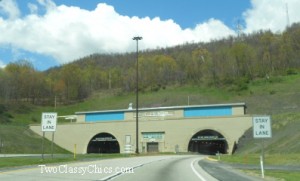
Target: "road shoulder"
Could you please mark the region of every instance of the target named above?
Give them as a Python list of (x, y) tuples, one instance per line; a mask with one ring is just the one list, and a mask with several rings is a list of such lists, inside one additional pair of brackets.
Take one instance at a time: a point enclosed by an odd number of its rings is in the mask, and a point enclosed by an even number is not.
[(200, 160), (198, 163), (201, 168), (214, 177), (218, 180), (227, 181), (241, 181), (239, 180), (248, 181), (257, 181), (264, 180), (259, 177), (255, 176), (250, 176), (243, 172), (235, 168), (228, 164), (221, 163), (214, 160), (208, 159), (203, 159), (205, 160)]

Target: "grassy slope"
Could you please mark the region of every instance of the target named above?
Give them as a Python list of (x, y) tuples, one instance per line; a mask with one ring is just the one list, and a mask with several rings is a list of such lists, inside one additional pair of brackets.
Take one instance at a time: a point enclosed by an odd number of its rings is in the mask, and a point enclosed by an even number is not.
[[(248, 104), (250, 114), (270, 114), (272, 117), (272, 139), (264, 139), (265, 153), (270, 154), (277, 153), (281, 154), (288, 153), (300, 153), (300, 134), (299, 130), (300, 126), (300, 78), (298, 74), (297, 76), (293, 76), (283, 77), (277, 80), (279, 82), (273, 83), (263, 83), (259, 81), (253, 84), (250, 88), (252, 92), (252, 96), (246, 96), (245, 99)], [(240, 148), (237, 153), (257, 153), (261, 151), (262, 140), (252, 138), (253, 130), (249, 129), (241, 140)]]
[[(295, 153), (300, 153), (300, 134), (299, 130), (300, 126), (300, 113), (284, 113), (275, 115), (272, 116), (272, 139), (263, 139), (264, 143), (265, 150), (264, 148), (266, 154), (271, 154), (278, 153), (276, 154)], [(240, 147), (236, 152), (240, 154), (255, 153), (260, 153), (262, 146), (262, 139), (252, 139), (252, 128), (246, 132), (244, 137), (240, 140)]]
[[(279, 77), (268, 80), (258, 80), (249, 84), (248, 90), (237, 92), (229, 91), (225, 89), (207, 88), (199, 86), (168, 87), (157, 92), (141, 92), (139, 97), (140, 99), (140, 107), (174, 106), (179, 105), (187, 105), (203, 104), (219, 103), (242, 102), (246, 102), (248, 107), (248, 114), (271, 114), (273, 122), (273, 138), (266, 142), (266, 150), (272, 153), (282, 153), (286, 152), (286, 146), (289, 146), (288, 152), (292, 153), (296, 153), (300, 151), (299, 139), (299, 135), (298, 131), (300, 119), (300, 87), (300, 75), (293, 75), (291, 76)], [(135, 103), (135, 94), (125, 94), (118, 90), (113, 91), (99, 92), (87, 100), (81, 103), (67, 106), (58, 106), (56, 110), (52, 107), (31, 107), (28, 112), (21, 114), (14, 114), (14, 124), (18, 124), (25, 125), (31, 123), (40, 123), (41, 112), (55, 111), (60, 115), (68, 115), (80, 111), (116, 109), (126, 109), (130, 102)], [(17, 139), (18, 136), (31, 141), (28, 142), (35, 142), (36, 136), (28, 132), (27, 127), (20, 126), (24, 128), (17, 129), (8, 126), (4, 127), (1, 124), (0, 131), (0, 138), (5, 136), (6, 142), (24, 142), (24, 140)], [(260, 148), (260, 142), (252, 139), (251, 130), (246, 133), (240, 145), (239, 153), (258, 152)], [(15, 152), (24, 152), (22, 146), (11, 150)], [(10, 136), (10, 134), (16, 134), (16, 136)], [(38, 148), (32, 147), (34, 151)], [(4, 132), (3, 130), (8, 130), (12, 130)], [(60, 119), (59, 122), (64, 121)]]
[[(0, 150), (0, 154), (7, 153), (11, 153), (26, 154), (30, 153), (31, 154), (37, 154), (42, 153), (42, 141), (41, 137), (32, 132), (28, 127), (29, 126), (19, 125), (0, 125), (0, 137), (1, 141), (0, 142), (3, 143), (3, 144)], [(51, 142), (45, 139), (44, 145), (45, 151), (44, 153), (51, 153)], [(56, 145), (53, 149), (54, 153), (68, 153), (68, 152), (61, 148), (57, 146)]]

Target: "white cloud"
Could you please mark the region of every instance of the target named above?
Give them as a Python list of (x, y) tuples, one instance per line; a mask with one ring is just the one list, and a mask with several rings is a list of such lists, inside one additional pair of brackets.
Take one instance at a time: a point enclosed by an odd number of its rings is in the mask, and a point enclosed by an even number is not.
[(36, 14), (38, 11), (38, 6), (36, 4), (28, 3), (28, 7), (30, 11), (32, 14)]
[(209, 21), (202, 24), (197, 25), (194, 31), (193, 32), (195, 35), (197, 41), (203, 41), (207, 42), (213, 39), (220, 39), (225, 37), (226, 36), (233, 35), (236, 33), (228, 27), (222, 22), (220, 20), (210, 19)]
[[(94, 10), (90, 11), (82, 9), (78, 7), (69, 7), (64, 5), (56, 6), (51, 0), (38, 0), (39, 6), (32, 4), (28, 4), (32, 13), (21, 18), (11, 19), (7, 20), (0, 17), (0, 30), (1, 34), (0, 39), (0, 43), (9, 44), (14, 48), (51, 56), (55, 58), (60, 63), (64, 63), (97, 52), (104, 53), (135, 51), (135, 43), (131, 38), (137, 35), (144, 37), (140, 44), (140, 48), (144, 49), (169, 46), (180, 44), (187, 42), (209, 41), (212, 39), (216, 39), (236, 34), (220, 21), (215, 19), (211, 19), (206, 22), (197, 25), (195, 28), (183, 29), (172, 20), (161, 20), (159, 17), (151, 19), (148, 17), (130, 17), (118, 14), (112, 6), (100, 3)], [(43, 16), (35, 14), (40, 6), (46, 7), (46, 12)], [(18, 9), (16, 3), (14, 8), (10, 9)]]
[[(263, 29), (266, 30), (270, 30), (274, 32), (283, 31), (286, 27), (288, 23), (288, 18), (290, 23), (291, 24), (300, 21), (300, 13), (299, 9), (300, 5), (300, 0), (271, 0), (273, 1), (267, 0), (251, 0), (252, 8), (247, 10), (243, 15), (245, 19), (246, 25), (245, 32), (249, 33)], [(288, 8), (288, 17), (286, 11), (286, 4)]]
[(0, 59), (0, 68), (5, 68), (6, 66), (6, 64), (2, 61)]
[[(93, 53), (105, 53), (135, 51), (135, 43), (132, 39), (135, 35), (143, 36), (143, 40), (140, 43), (140, 49), (147, 49), (170, 46), (181, 44), (188, 42), (207, 42), (213, 39), (219, 39), (231, 35), (235, 35), (235, 32), (219, 20), (213, 18), (197, 25), (193, 28), (182, 29), (177, 23), (172, 20), (162, 20), (158, 17), (151, 19), (148, 17), (131, 17), (118, 14), (113, 7), (106, 4), (100, 3), (93, 11), (85, 10), (78, 7), (61, 5), (57, 6), (52, 0), (37, 0), (37, 4), (28, 3), (28, 7), (31, 13), (22, 17), (15, 0), (6, 0), (0, 2), (0, 10), (9, 16), (7, 19), (0, 17), (0, 44), (10, 45), (14, 49), (18, 49), (49, 56), (54, 57), (60, 64), (65, 63)], [(300, 7), (300, 0), (251, 0), (252, 7), (243, 13), (246, 25), (244, 31), (248, 33), (262, 29), (269, 29), (275, 32), (283, 30), (287, 26), (286, 2), (288, 5), (290, 23), (300, 22), (300, 11), (296, 8)], [(42, 8), (45, 14), (38, 16), (39, 8)]]
[(15, 0), (4, 0), (0, 1), (0, 11), (4, 12), (9, 18), (10, 19), (15, 19), (19, 17), (20, 16), (20, 12), (17, 5)]

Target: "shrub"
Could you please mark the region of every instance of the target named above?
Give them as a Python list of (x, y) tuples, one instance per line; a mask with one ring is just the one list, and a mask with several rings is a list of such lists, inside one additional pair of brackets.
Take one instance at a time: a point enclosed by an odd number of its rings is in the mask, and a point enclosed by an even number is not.
[(286, 71), (287, 75), (294, 75), (298, 74), (298, 71), (297, 70), (293, 68), (290, 68)]

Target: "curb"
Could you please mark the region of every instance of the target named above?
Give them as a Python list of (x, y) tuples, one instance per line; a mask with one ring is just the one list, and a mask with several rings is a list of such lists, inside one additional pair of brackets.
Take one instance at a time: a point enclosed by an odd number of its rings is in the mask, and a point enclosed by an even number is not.
[(206, 157), (207, 160), (215, 162), (218, 162), (218, 160), (208, 157)]

